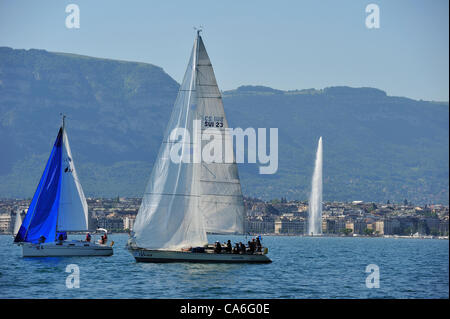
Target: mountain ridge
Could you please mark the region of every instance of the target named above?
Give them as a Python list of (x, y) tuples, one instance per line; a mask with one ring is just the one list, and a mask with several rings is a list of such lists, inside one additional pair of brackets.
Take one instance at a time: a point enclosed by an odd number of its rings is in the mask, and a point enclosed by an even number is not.
[[(244, 195), (268, 199), (285, 196), (294, 199), (307, 199), (314, 160), (314, 154), (318, 137), (324, 135), (324, 200), (343, 200), (362, 199), (368, 201), (402, 200), (406, 198), (420, 203), (437, 202), (448, 203), (448, 102), (423, 101), (387, 95), (384, 91), (373, 88), (353, 88), (345, 86), (285, 91), (257, 85), (247, 85), (223, 92), (224, 105), (230, 127), (278, 127), (280, 146), (279, 171), (271, 176), (257, 174), (257, 165), (240, 164), (239, 169)], [(2, 154), (0, 161), (0, 197), (31, 197), (41, 174), (60, 123), (59, 113), (68, 114), (68, 133), (79, 177), (87, 195), (112, 197), (119, 195), (140, 197), (144, 190), (180, 85), (159, 67), (148, 63), (123, 61), (32, 49), (28, 50), (0, 47), (0, 147)]]

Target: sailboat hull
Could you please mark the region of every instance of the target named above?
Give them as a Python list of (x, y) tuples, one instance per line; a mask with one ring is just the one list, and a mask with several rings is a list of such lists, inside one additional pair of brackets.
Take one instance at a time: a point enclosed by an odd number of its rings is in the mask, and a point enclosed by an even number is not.
[(22, 244), (23, 257), (56, 257), (79, 256), (109, 256), (113, 255), (113, 250), (111, 246), (101, 245), (100, 244), (77, 241), (68, 242), (64, 241), (61, 245), (54, 243), (34, 244), (26, 243)]
[(265, 254), (235, 254), (223, 253), (219, 254), (213, 253), (198, 253), (179, 251), (151, 250), (140, 248), (129, 248), (130, 251), (137, 262), (159, 263), (182, 262), (205, 263), (270, 263), (271, 261)]

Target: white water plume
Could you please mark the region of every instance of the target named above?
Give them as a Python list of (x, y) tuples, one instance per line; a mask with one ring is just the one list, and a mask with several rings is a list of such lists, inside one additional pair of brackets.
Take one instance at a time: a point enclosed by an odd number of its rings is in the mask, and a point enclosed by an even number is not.
[(322, 137), (320, 137), (317, 150), (314, 171), (312, 179), (312, 185), (311, 194), (309, 199), (308, 218), (308, 235), (322, 235)]

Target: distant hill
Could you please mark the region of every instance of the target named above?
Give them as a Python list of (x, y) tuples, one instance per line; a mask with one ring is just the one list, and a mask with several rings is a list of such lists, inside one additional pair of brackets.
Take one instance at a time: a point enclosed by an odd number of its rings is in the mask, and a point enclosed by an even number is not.
[(278, 127), (280, 144), (279, 151), (279, 173), (272, 176), (257, 175), (251, 168), (239, 170), (248, 194), (271, 198), (270, 194), (287, 194), (288, 198), (308, 198), (315, 153), (319, 136), (323, 136), (324, 160), (324, 200), (334, 200), (399, 201), (403, 198), (418, 203), (440, 202), (448, 203), (449, 138), (448, 105), (388, 96), (381, 90), (370, 88), (333, 87), (322, 90), (277, 91), (258, 87), (242, 87), (233, 91), (225, 92), (225, 105), (231, 126), (245, 125), (256, 127)]
[[(321, 90), (315, 89), (284, 91), (258, 86), (245, 86), (223, 93), (225, 109), (231, 127), (279, 127), (279, 170), (275, 175), (259, 175), (255, 164), (241, 164), (239, 168), (244, 194), (265, 199), (285, 196), (289, 199), (307, 199), (318, 138), (323, 135), (324, 159), (324, 200), (402, 201), (406, 199), (416, 203), (448, 203), (449, 143), (449, 103), (438, 103), (388, 96), (381, 90), (369, 88), (332, 87)], [(60, 112), (67, 114), (67, 129), (79, 177), (87, 196), (141, 196), (150, 174), (178, 89), (178, 84), (159, 67), (149, 64), (102, 59), (63, 53), (53, 53), (42, 50), (18, 50), (0, 47), (0, 197), (32, 197), (60, 125)]]

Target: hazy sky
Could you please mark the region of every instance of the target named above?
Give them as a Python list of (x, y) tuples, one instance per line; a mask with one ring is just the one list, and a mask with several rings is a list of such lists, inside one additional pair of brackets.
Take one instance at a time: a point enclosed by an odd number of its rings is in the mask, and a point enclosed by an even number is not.
[[(214, 67), (219, 86), (223, 90), (233, 89), (241, 85), (263, 85), (285, 90), (291, 89), (322, 88), (329, 86), (346, 85), (354, 87), (369, 86), (385, 90), (389, 95), (404, 96), (418, 99), (449, 101), (449, 0), (407, 0), (384, 1), (336, 0), (306, 1), (220, 0), (190, 1), (160, 0), (156, 1), (54, 0), (27, 1), (19, 0), (0, 0), (0, 46), (29, 49), (34, 48), (124, 60), (146, 62), (160, 66), (179, 83), (182, 79), (195, 35), (193, 25), (204, 25), (203, 38)], [(380, 29), (368, 29), (365, 24), (366, 16), (365, 8), (372, 2), (380, 7)], [(80, 7), (80, 29), (66, 29), (66, 6), (73, 3)]]

